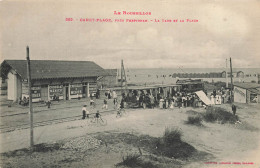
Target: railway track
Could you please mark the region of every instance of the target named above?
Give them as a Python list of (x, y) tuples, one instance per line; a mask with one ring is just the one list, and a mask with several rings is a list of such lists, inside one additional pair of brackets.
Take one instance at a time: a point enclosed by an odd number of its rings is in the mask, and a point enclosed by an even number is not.
[[(34, 123), (34, 127), (36, 127), (48, 125), (57, 124), (59, 123), (71, 121), (78, 120), (80, 116), (70, 116), (72, 117), (61, 118), (50, 120), (45, 121), (37, 122)], [(0, 133), (12, 132), (13, 131), (17, 130), (26, 129), (30, 128), (29, 122), (28, 124), (24, 124), (11, 127), (0, 127)]]
[[(67, 122), (78, 120), (81, 120), (82, 115), (76, 115), (74, 116), (67, 117), (63, 118), (60, 118), (49, 120), (37, 122), (34, 123), (34, 128), (37, 127), (56, 124)], [(26, 129), (30, 128), (30, 124), (29, 123), (27, 124), (23, 124), (15, 126), (10, 127), (6, 126), (4, 126), (0, 127), (0, 134), (3, 133), (10, 132), (18, 130)], [(115, 112), (114, 108), (113, 110), (104, 111), (100, 111), (100, 113), (106, 115), (104, 114), (109, 114)], [(128, 108), (128, 111), (133, 111), (136, 109), (134, 109), (129, 110)], [(93, 113), (89, 115), (95, 115), (95, 113)]]
[[(38, 113), (48, 111), (52, 111), (56, 110), (65, 109), (77, 107), (80, 107), (77, 105), (74, 106), (64, 107), (51, 109), (37, 110), (32, 113)], [(3, 117), (8, 117), (20, 115), (26, 115), (29, 113), (27, 112), (21, 112), (23, 113), (19, 113), (4, 115), (0, 116), (0, 117), (5, 118)]]
[[(38, 110), (34, 110), (33, 113), (37, 113), (44, 112), (48, 111), (48, 112), (56, 110), (67, 109), (77, 107), (79, 107), (78, 103), (77, 105), (64, 107), (54, 108), (53, 107), (49, 109), (48, 108), (46, 109)], [(26, 115), (29, 113), (27, 112), (23, 112), (19, 113), (11, 114), (4, 115), (0, 115), (0, 118), (15, 116), (20, 115)], [(95, 105), (97, 106), (99, 105), (102, 106), (102, 103), (98, 103), (98, 104)], [(29, 110), (28, 107), (27, 109)], [(72, 102), (71, 104), (73, 104)]]

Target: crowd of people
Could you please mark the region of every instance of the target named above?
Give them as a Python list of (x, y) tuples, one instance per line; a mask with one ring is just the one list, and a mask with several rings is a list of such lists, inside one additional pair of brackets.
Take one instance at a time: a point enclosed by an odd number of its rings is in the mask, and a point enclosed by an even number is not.
[(125, 97), (125, 102), (130, 102), (135, 104), (139, 107), (148, 108), (156, 108), (154, 107), (165, 108), (163, 109), (178, 107), (178, 108), (193, 107), (197, 107), (205, 105), (195, 94), (183, 92), (176, 92), (171, 95), (169, 94), (165, 97), (164, 94), (159, 94), (161, 93), (155, 94), (155, 95), (148, 92), (146, 94), (144, 91), (140, 91), (140, 93), (136, 92), (138, 91), (132, 91), (134, 92), (129, 92)]
[[(113, 99), (114, 109), (119, 110), (125, 108), (126, 104), (130, 107), (149, 108), (153, 108), (157, 107), (161, 109), (165, 109), (169, 108), (171, 109), (175, 108), (198, 107), (206, 107), (206, 104), (202, 101), (200, 99), (195, 93), (188, 93), (184, 91), (175, 91), (171, 94), (167, 93), (167, 97), (164, 93), (159, 93), (155, 94), (154, 92), (151, 93), (147, 90), (139, 90), (141, 91), (133, 90), (129, 91), (126, 93), (122, 93), (122, 96), (119, 101), (116, 91), (107, 90), (105, 93), (105, 99), (103, 100), (103, 104), (102, 109), (108, 109), (108, 100)], [(221, 104), (231, 102), (231, 95), (232, 95), (228, 89), (227, 90), (222, 87), (221, 89), (217, 90), (214, 89), (210, 95), (207, 95), (207, 91), (204, 91), (206, 95), (210, 98), (212, 104)], [(19, 99), (19, 104), (25, 106), (29, 106), (29, 97), (24, 97)], [(89, 118), (89, 112), (86, 107), (88, 105), (84, 105), (82, 109), (83, 116), (82, 119)], [(95, 102), (93, 98), (94, 97), (90, 97), (90, 108), (95, 107)], [(59, 97), (54, 94), (53, 100), (59, 101)], [(45, 103), (50, 109), (51, 102), (49, 101)], [(96, 96), (96, 99), (100, 98), (100, 92), (99, 90)], [(234, 107), (232, 107), (232, 112), (236, 111)]]
[[(202, 101), (200, 99), (195, 93), (189, 93), (185, 91), (177, 91), (170, 94), (168, 93), (166, 97), (165, 94), (161, 93), (157, 93), (157, 94), (147, 91), (139, 90), (141, 91), (133, 90), (125, 94), (125, 93), (122, 94), (122, 98), (120, 102), (120, 105), (125, 103), (126, 102), (131, 106), (146, 108), (156, 108), (154, 107), (165, 108), (163, 109), (178, 107), (178, 108), (193, 107), (206, 107), (206, 104)], [(217, 90), (214, 89), (213, 91), (209, 96), (206, 90), (204, 90), (205, 94), (210, 98), (211, 102), (211, 104), (217, 104), (230, 103), (231, 101), (231, 93), (229, 89), (225, 89), (222, 87), (221, 89)], [(110, 91), (110, 90), (105, 93), (106, 99), (113, 99), (114, 104), (115, 106), (118, 104), (117, 95), (115, 91)], [(104, 108), (108, 108), (105, 104), (107, 104), (106, 100), (104, 100)]]
[[(113, 100), (114, 108), (119, 111), (125, 108), (126, 104), (131, 108), (131, 106), (142, 108), (154, 108), (156, 107), (162, 109), (167, 109), (192, 107), (196, 108), (197, 107), (206, 107), (206, 104), (202, 101), (200, 99), (195, 93), (188, 93), (184, 91), (175, 91), (171, 94), (167, 93), (167, 97), (164, 93), (159, 93), (155, 94), (154, 92), (151, 93), (147, 90), (141, 90), (139, 91), (135, 90), (129, 91), (126, 93), (122, 93), (122, 96), (119, 101), (116, 91), (107, 90), (105, 93), (105, 99), (103, 100), (103, 104), (102, 109), (108, 110), (108, 102), (111, 98)], [(223, 88), (219, 90), (215, 90), (208, 96), (206, 91), (204, 91), (207, 96), (211, 98), (211, 104), (222, 104), (231, 101), (231, 96), (230, 91)], [(82, 119), (89, 118), (90, 113), (87, 109), (87, 105), (82, 106)], [(29, 97), (23, 97), (23, 99), (20, 98), (19, 103), (20, 105), (27, 106), (29, 105)], [(94, 97), (90, 97), (90, 108), (95, 109), (95, 102), (93, 98)], [(49, 101), (45, 103), (50, 109), (51, 102)], [(96, 96), (95, 95), (96, 99), (100, 98), (100, 90)], [(58, 97), (54, 95), (53, 100), (59, 101)], [(236, 109), (232, 105), (232, 110), (235, 115)]]
[[(27, 97), (24, 96), (22, 99), (20, 96), (18, 103), (20, 105), (25, 106), (29, 106), (29, 96)], [(52, 101), (58, 101), (59, 103), (59, 96), (55, 95), (52, 97)], [(49, 109), (51, 105), (51, 101), (49, 100), (47, 101), (45, 101), (46, 106), (47, 106)]]
[(211, 104), (215, 104), (217, 105), (226, 103), (230, 103), (231, 101), (231, 93), (229, 89), (224, 89), (224, 87), (220, 88), (222, 89), (216, 90), (214, 89), (210, 96)]
[(20, 96), (19, 101), (19, 105), (28, 106), (29, 104), (29, 97), (26, 98), (25, 95), (22, 99)]
[[(114, 91), (109, 90), (105, 92), (105, 97), (103, 101), (102, 109), (108, 110), (108, 102), (109, 100), (113, 100), (114, 108), (118, 111), (119, 111), (125, 108), (126, 104), (128, 104), (131, 108), (131, 104), (136, 107), (144, 108), (153, 108), (158, 107), (162, 109), (172, 108), (177, 107), (177, 108), (194, 107), (205, 106), (201, 100), (194, 94), (182, 92), (177, 92), (172, 95), (169, 95), (165, 97), (164, 98), (163, 94), (158, 93), (157, 95), (154, 95), (148, 92), (146, 94), (143, 90), (139, 92), (135, 90), (127, 93), (127, 94), (123, 93), (121, 98), (119, 100), (116, 92)], [(89, 114), (89, 110), (88, 112), (86, 108), (88, 106), (84, 105), (82, 109), (83, 116), (82, 119), (88, 118)], [(92, 96), (91, 96), (90, 101), (90, 108), (91, 108), (95, 107), (95, 103)]]

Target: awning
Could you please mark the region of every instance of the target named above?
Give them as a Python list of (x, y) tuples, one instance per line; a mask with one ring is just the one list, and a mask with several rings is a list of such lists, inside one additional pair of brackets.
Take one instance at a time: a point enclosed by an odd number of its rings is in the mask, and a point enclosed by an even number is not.
[(200, 98), (201, 102), (202, 101), (207, 105), (211, 105), (212, 104), (210, 100), (207, 96), (203, 91), (198, 91), (194, 93)]

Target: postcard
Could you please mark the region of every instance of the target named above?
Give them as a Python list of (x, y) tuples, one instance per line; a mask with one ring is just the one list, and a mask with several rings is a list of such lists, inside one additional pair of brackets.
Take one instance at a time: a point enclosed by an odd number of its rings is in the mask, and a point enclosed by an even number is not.
[(227, 0), (196, 0), (131, 0), (79, 0), (75, 1), (65, 0), (0, 0), (0, 57), (1, 61), (0, 104), (0, 167), (85, 167), (94, 168), (117, 167), (140, 167), (144, 168), (193, 167), (244, 167), (253, 168), (260, 166), (260, 136), (259, 132), (260, 126), (260, 65), (260, 30), (260, 0)]

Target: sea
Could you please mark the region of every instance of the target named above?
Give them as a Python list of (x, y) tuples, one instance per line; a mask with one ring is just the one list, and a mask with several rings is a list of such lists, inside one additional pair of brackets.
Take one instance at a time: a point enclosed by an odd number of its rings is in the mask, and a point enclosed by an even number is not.
[[(179, 78), (173, 78), (171, 75), (175, 73), (213, 73), (211, 72), (220, 73), (227, 70), (226, 69), (222, 68), (150, 68), (148, 69), (125, 69), (125, 73), (127, 78), (127, 83), (130, 84), (174, 84)], [(260, 74), (260, 68), (233, 68), (232, 71), (235, 72), (241, 71), (244, 72), (244, 75), (251, 75), (248, 77), (244, 77), (243, 79), (239, 78), (240, 79), (234, 78), (234, 82), (258, 82), (258, 74)], [(202, 78), (203, 81), (214, 82), (220, 81), (225, 82), (226, 82), (226, 78)], [(120, 70), (118, 70), (118, 76), (120, 79)], [(231, 69), (228, 69), (229, 73)]]

